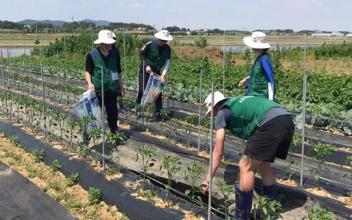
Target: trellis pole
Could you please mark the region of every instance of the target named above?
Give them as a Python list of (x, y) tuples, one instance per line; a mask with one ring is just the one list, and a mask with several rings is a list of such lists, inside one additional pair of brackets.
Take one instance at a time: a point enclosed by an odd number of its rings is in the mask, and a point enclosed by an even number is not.
[(213, 155), (212, 157), (213, 139), (213, 126), (214, 108), (214, 82), (212, 82), (211, 97), (211, 116), (210, 133), (210, 137), (209, 156), (209, 175), (210, 179), (209, 182), (208, 201), (208, 220), (211, 220), (211, 208), (212, 190), (212, 161)]
[(306, 61), (306, 57), (307, 41), (307, 37), (305, 34), (304, 56), (304, 66), (303, 85), (303, 100), (302, 119), (302, 127), (301, 132), (302, 138), (302, 142), (301, 161), (300, 180), (300, 187), (304, 186), (303, 185), (304, 171), (304, 160), (305, 142), (305, 131), (306, 113), (306, 102), (307, 84), (307, 80)]
[(47, 122), (46, 118), (45, 114), (46, 115), (45, 98), (45, 78), (43, 68), (44, 51), (44, 47), (42, 50), (41, 63), (41, 73), (42, 89), (42, 103), (43, 119), (43, 128), (44, 136), (45, 140), (47, 138), (47, 134), (46, 123)]
[(224, 29), (223, 38), (223, 72), (222, 76), (223, 74), (223, 80), (222, 78), (223, 82), (222, 88), (222, 92), (225, 96), (225, 55), (226, 57), (225, 48), (225, 33), (226, 33)]

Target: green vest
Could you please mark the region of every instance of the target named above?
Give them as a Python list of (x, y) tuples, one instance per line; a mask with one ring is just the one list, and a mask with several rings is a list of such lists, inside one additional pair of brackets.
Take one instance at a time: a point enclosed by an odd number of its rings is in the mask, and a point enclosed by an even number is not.
[[(158, 74), (159, 74), (161, 69), (169, 58), (169, 53), (167, 49), (166, 48), (162, 50), (161, 54), (159, 54), (159, 47), (158, 42), (157, 40), (153, 40), (151, 43), (150, 49), (148, 51), (145, 58), (145, 66), (151, 66), (152, 69)], [(168, 47), (168, 45), (166, 45), (163, 47)]]
[(259, 97), (268, 98), (269, 94), (268, 93), (268, 83), (266, 78), (261, 66), (261, 59), (263, 56), (259, 58), (258, 58), (253, 65), (252, 68), (250, 76), (250, 80), (248, 90), (246, 95), (255, 96)]
[(224, 105), (230, 108), (233, 114), (233, 119), (231, 122), (229, 129), (231, 133), (238, 137), (242, 139), (247, 139), (255, 129), (262, 119), (267, 111), (273, 108), (281, 107), (278, 104), (272, 101), (265, 98), (258, 97), (252, 96), (244, 96), (240, 97), (237, 97), (227, 100)]
[(92, 59), (94, 63), (94, 67), (92, 77), (92, 82), (97, 93), (101, 93), (102, 89), (101, 76), (102, 71), (103, 73), (103, 79), (104, 91), (110, 91), (117, 92), (119, 91), (119, 87), (118, 80), (112, 80), (112, 74), (113, 72), (117, 72), (117, 54), (115, 53), (111, 53), (111, 50), (107, 58), (107, 64), (105, 67), (105, 63), (100, 53), (96, 47), (95, 49), (94, 49), (90, 52)]

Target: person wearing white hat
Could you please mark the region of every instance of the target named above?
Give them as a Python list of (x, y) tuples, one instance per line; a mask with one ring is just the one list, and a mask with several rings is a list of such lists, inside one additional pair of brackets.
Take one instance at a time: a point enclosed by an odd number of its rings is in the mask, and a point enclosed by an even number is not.
[(271, 47), (269, 43), (266, 42), (266, 37), (267, 37), (265, 33), (258, 31), (254, 31), (251, 36), (244, 37), (243, 40), (244, 44), (250, 47), (257, 54), (256, 59), (252, 67), (250, 75), (240, 81), (239, 84), (240, 87), (247, 86), (246, 95), (250, 95), (263, 97), (267, 98), (271, 100), (275, 100), (275, 85), (274, 72), (271, 63), (270, 58), (267, 53), (267, 50)]
[[(213, 109), (215, 120), (216, 137), (212, 160), (212, 170), (211, 174), (207, 173), (201, 186), (202, 191), (206, 192), (211, 179), (214, 175), (221, 161), (224, 149), (225, 134), (225, 130), (229, 130), (234, 135), (242, 139), (247, 140), (247, 145), (244, 150), (244, 154), (239, 162), (240, 173), (239, 174), (239, 184), (235, 184), (236, 206), (235, 219), (240, 220), (250, 220), (250, 215), (256, 171), (261, 175), (263, 184), (263, 194), (272, 200), (276, 200), (275, 176), (270, 164), (274, 162), (275, 158), (286, 159), (294, 131), (294, 123), (288, 111), (282, 108), (276, 103), (266, 98), (251, 96), (243, 96), (231, 98), (225, 98), (221, 92), (214, 92), (214, 105)], [(212, 108), (211, 102), (212, 94), (209, 94), (205, 101), (207, 109), (206, 117), (208, 116)]]
[[(117, 96), (124, 96), (124, 88), (122, 78), (121, 68), (120, 61), (120, 56), (117, 48), (113, 50), (111, 48), (116, 41), (114, 38), (114, 34), (109, 30), (101, 30), (98, 35), (98, 39), (94, 41), (94, 44), (99, 45), (86, 55), (86, 68), (85, 77), (87, 84), (88, 89), (94, 89), (96, 93), (100, 106), (102, 106), (102, 95), (104, 92), (104, 102), (105, 108), (107, 115), (108, 124), (111, 132), (116, 133), (118, 129), (117, 124), (118, 117), (117, 100)], [(102, 73), (103, 75), (103, 83), (102, 80)], [(102, 90), (102, 83), (104, 87)]]
[[(170, 59), (171, 55), (171, 49), (167, 42), (173, 41), (173, 38), (167, 30), (162, 30), (154, 34), (155, 39), (146, 43), (141, 50), (140, 56), (141, 60), (141, 63), (139, 71), (139, 86), (138, 95), (136, 101), (137, 104), (140, 104), (142, 99), (144, 90), (147, 84), (150, 74), (154, 73), (160, 75), (159, 79), (163, 82), (165, 82), (166, 75), (169, 68)], [(160, 112), (162, 108), (162, 94), (156, 99), (155, 108), (154, 119), (158, 121), (161, 119)]]

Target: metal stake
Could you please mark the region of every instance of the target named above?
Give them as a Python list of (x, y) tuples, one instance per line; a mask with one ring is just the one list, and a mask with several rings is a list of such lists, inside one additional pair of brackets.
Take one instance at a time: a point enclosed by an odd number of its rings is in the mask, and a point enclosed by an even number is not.
[(212, 189), (212, 158), (213, 138), (213, 126), (214, 108), (214, 82), (212, 82), (211, 99), (211, 115), (210, 134), (210, 138), (209, 157), (209, 173), (210, 179), (209, 183), (208, 202), (208, 220), (211, 220), (211, 207)]
[(42, 99), (43, 115), (43, 121), (44, 125), (43, 126), (44, 136), (45, 140), (47, 138), (46, 121), (47, 121), (46, 119), (46, 115), (45, 98), (45, 87), (44, 83), (45, 81), (43, 67), (43, 58), (42, 56), (41, 67), (41, 72), (42, 88)]
[(301, 160), (301, 164), (300, 183), (300, 187), (304, 186), (303, 185), (303, 181), (304, 165), (304, 156), (305, 142), (304, 144), (305, 138), (305, 131), (306, 113), (306, 101), (307, 85), (307, 81), (306, 62), (306, 54), (307, 42), (307, 38), (305, 34), (305, 38), (304, 57), (304, 68), (303, 87), (303, 102), (302, 121), (302, 143)]
[(104, 115), (105, 113), (105, 108), (104, 91), (104, 74), (103, 67), (101, 67), (101, 80), (102, 102), (102, 112), (101, 116), (102, 126), (102, 135), (103, 141), (102, 145), (103, 161), (103, 170), (105, 170), (105, 119)]

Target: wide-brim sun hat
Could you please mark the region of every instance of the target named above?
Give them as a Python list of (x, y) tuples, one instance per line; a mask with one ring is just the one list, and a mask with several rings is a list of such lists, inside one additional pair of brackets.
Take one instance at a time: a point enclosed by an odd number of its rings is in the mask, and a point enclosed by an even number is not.
[(154, 37), (161, 40), (168, 41), (172, 41), (173, 39), (174, 38), (170, 35), (169, 31), (165, 30), (162, 30), (154, 34)]
[(112, 44), (116, 42), (117, 41), (113, 39), (113, 33), (109, 30), (101, 30), (98, 35), (98, 39), (94, 41), (94, 44), (102, 44), (100, 43), (107, 44)]
[(254, 31), (251, 36), (244, 37), (243, 40), (244, 44), (254, 49), (267, 49), (271, 47), (269, 43), (266, 42), (266, 37), (268, 36), (264, 33), (259, 31)]
[[(206, 107), (207, 107), (207, 111), (205, 115), (205, 116), (209, 116), (210, 112), (211, 114), (212, 104), (212, 93), (210, 93), (207, 97), (204, 102)], [(221, 92), (217, 91), (215, 92), (214, 93), (214, 107), (222, 101), (227, 99), (225, 97)]]

